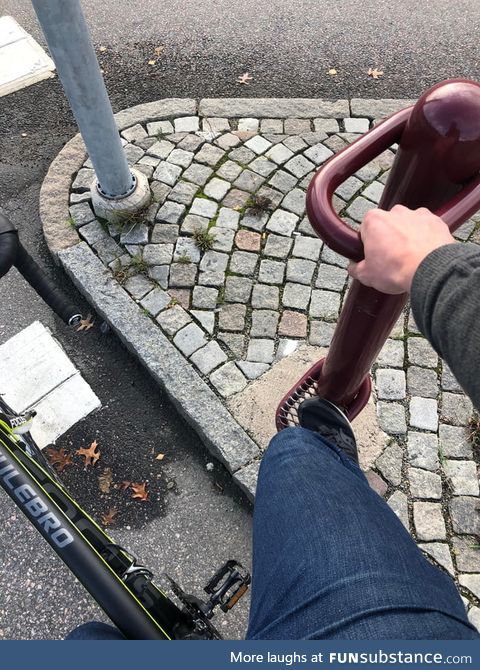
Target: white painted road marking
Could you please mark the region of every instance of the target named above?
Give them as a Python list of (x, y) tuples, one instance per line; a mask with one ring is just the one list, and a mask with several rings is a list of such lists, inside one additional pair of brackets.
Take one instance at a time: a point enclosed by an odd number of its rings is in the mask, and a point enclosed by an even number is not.
[(40, 322), (36, 321), (0, 346), (0, 393), (6, 402), (14, 411), (19, 412), (35, 408), (38, 413), (33, 422), (32, 435), (40, 447), (53, 442), (75, 424), (101, 405), (98, 398), (49, 331)]
[(54, 76), (55, 65), (42, 48), (11, 16), (2, 16), (0, 20), (0, 97), (21, 89), (44, 79)]

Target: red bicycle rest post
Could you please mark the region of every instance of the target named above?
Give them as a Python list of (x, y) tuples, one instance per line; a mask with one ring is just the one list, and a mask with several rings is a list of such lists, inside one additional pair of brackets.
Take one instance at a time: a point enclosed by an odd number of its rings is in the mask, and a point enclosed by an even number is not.
[[(449, 80), (433, 86), (411, 107), (395, 114), (334, 156), (315, 174), (307, 193), (307, 214), (316, 233), (333, 250), (355, 261), (363, 259), (363, 247), (359, 234), (338, 217), (332, 206), (332, 197), (336, 188), (356, 171), (397, 141), (399, 146), (379, 207), (389, 211), (396, 203), (412, 208), (426, 207), (440, 215), (453, 231), (480, 208), (480, 83), (464, 80)], [(354, 418), (368, 402), (371, 386), (370, 369), (407, 302), (408, 294), (392, 296), (381, 293), (354, 280), (349, 290), (326, 358), (314, 365), (281, 402), (277, 410), (277, 426), (279, 430), (296, 422), (286, 416), (305, 395), (317, 394), (344, 408), (350, 419)]]

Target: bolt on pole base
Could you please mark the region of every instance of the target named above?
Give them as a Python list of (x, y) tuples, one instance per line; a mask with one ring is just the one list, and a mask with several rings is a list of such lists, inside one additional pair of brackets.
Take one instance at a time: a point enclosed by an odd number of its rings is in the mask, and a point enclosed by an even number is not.
[(103, 192), (96, 178), (91, 185), (91, 195), (93, 208), (96, 215), (112, 223), (117, 223), (128, 218), (147, 207), (150, 203), (152, 197), (147, 176), (132, 167), (131, 172), (134, 179), (133, 184), (133, 188), (125, 196), (115, 197), (110, 197)]

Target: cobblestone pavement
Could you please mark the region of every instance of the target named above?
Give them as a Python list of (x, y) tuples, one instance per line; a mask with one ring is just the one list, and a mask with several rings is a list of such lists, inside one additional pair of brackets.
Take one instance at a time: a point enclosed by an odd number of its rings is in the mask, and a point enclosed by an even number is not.
[[(302, 343), (328, 347), (347, 289), (347, 261), (326, 247), (315, 235), (305, 215), (305, 191), (316, 169), (328, 158), (371, 127), (375, 120), (405, 105), (406, 101), (326, 101), (321, 109), (290, 105), (292, 114), (278, 112), (268, 100), (244, 105), (220, 101), (202, 101), (195, 114), (163, 116), (126, 127), (121, 132), (129, 162), (149, 177), (154, 201), (145, 213), (119, 226), (96, 220), (90, 205), (89, 187), (95, 174), (88, 159), (74, 177), (71, 189), (69, 222), (108, 270), (117, 285), (171, 343), (222, 404)], [(480, 626), (480, 534), (478, 456), (474, 452), (467, 428), (474, 409), (448, 368), (419, 333), (408, 307), (389, 337), (373, 369), (376, 406), (380, 426), (391, 439), (369, 473), (370, 484), (382, 494), (427, 555), (456, 578), (475, 625)], [(355, 228), (367, 211), (377, 205), (395, 155), (393, 146), (343, 183), (334, 194), (334, 209)], [(479, 216), (465, 223), (456, 233), (458, 240), (480, 243)], [(244, 465), (254, 477), (261, 451), (252, 448), (246, 457), (243, 451), (233, 471)], [(68, 262), (68, 250), (62, 260), (72, 275), (81, 267)]]

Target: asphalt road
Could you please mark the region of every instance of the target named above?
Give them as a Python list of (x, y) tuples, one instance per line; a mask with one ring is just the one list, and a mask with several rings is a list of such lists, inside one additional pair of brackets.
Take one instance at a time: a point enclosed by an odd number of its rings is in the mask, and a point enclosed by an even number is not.
[[(478, 78), (479, 9), (476, 0), (376, 2), (373, 6), (351, 0), (325, 2), (318, 0), (243, 2), (208, 0), (198, 3), (182, 0), (159, 4), (155, 0), (105, 1), (83, 0), (114, 110), (164, 97), (193, 96), (415, 97), (429, 86), (446, 77)], [(112, 533), (158, 573), (165, 569), (190, 589), (198, 589), (220, 562), (233, 556), (249, 564), (251, 511), (218, 464), (211, 473), (204, 467), (210, 459), (194, 435), (173, 410), (166, 398), (112, 336), (102, 336), (97, 327), (81, 337), (67, 330), (13, 271), (0, 285), (0, 342), (37, 319), (49, 326), (102, 401), (103, 408), (67, 433), (58, 443), (72, 451), (96, 438), (102, 450), (102, 465), (111, 467), (116, 478), (129, 478), (127, 472), (150, 482), (155, 495), (143, 508), (126, 502)], [(52, 263), (41, 234), (38, 212), (38, 191), (49, 164), (76, 129), (57, 78), (0, 99), (0, 207), (18, 226), (26, 246), (82, 304), (65, 277)], [(3, 496), (0, 511), (6, 520), (0, 528), (0, 638), (59, 638), (75, 624), (100, 615), (84, 592)], [(80, 501), (98, 517), (114, 501), (98, 495), (96, 474), (76, 468), (67, 473), (66, 480)], [(11, 14), (43, 44), (29, 0), (0, 0), (0, 14)], [(241, 637), (245, 630), (247, 602), (220, 626), (226, 637)], [(248, 87), (235, 83), (238, 76), (248, 70), (254, 79)], [(367, 77), (367, 69), (376, 66), (385, 73), (377, 82)], [(158, 45), (165, 48), (154, 66), (147, 65)], [(151, 450), (167, 454), (163, 462), (154, 461)], [(334, 78), (325, 73), (332, 67), (339, 72)]]

